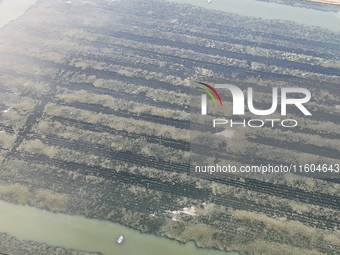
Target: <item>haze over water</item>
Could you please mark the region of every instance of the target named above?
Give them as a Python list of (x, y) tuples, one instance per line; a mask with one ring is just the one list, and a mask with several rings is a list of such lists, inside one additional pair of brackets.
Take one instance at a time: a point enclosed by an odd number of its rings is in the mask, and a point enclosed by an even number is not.
[(0, 5), (0, 27), (4, 26), (5, 25), (9, 22), (16, 19), (17, 18), (22, 15), (26, 12), (28, 8), (37, 2), (37, 0), (4, 0)]

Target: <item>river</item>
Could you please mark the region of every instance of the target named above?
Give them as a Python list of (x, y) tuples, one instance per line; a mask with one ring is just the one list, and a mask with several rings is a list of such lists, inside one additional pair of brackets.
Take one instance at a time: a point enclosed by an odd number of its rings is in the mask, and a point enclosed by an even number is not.
[(240, 15), (256, 17), (266, 19), (276, 19), (296, 22), (304, 25), (313, 26), (317, 26), (331, 30), (336, 32), (340, 32), (340, 12), (330, 12), (304, 8), (280, 4), (251, 0), (214, 0), (210, 3), (207, 3), (207, 0), (166, 0), (168, 1), (178, 3), (186, 3), (197, 6), (203, 7), (209, 9), (218, 10)]
[[(91, 252), (100, 252), (104, 255), (185, 255), (237, 255), (240, 253), (232, 252), (225, 252), (209, 249), (199, 249), (191, 242), (184, 244), (161, 237), (149, 234), (143, 234), (137, 231), (109, 221), (90, 219), (80, 216), (74, 216), (54, 213), (23, 205), (14, 205), (0, 200), (0, 232), (5, 232), (21, 240), (29, 240), (39, 242), (44, 242), (52, 246), (60, 246), (65, 248), (81, 250)], [(115, 240), (118, 235), (123, 235), (126, 239), (122, 245), (118, 245)]]

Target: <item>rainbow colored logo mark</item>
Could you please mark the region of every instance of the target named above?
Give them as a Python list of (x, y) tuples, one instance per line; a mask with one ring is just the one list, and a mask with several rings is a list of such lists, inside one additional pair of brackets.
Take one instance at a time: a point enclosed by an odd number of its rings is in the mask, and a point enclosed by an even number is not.
[[(219, 101), (219, 102), (222, 107), (222, 102), (221, 98), (219, 94), (215, 89), (215, 88), (208, 84), (200, 82), (197, 82), (200, 84), (208, 88), (208, 89), (199, 87), (199, 89), (200, 89), (206, 93), (206, 94), (203, 94), (202, 93), (201, 100), (201, 113), (202, 115), (206, 115), (207, 113), (207, 99), (206, 95), (207, 93), (207, 96), (208, 94), (213, 101), (215, 106), (217, 103), (216, 99), (212, 93), (210, 92), (212, 91), (215, 95)], [(210, 90), (208, 90), (209, 88)]]
[[(198, 83), (210, 89), (216, 96), (219, 101), (219, 102), (222, 107), (222, 101), (220, 96), (218, 92), (210, 85), (205, 83), (199, 82)], [(210, 97), (213, 101), (215, 106), (217, 103), (217, 102), (214, 96), (213, 95), (208, 89), (198, 87), (200, 88), (198, 89), (200, 89), (210, 96)]]

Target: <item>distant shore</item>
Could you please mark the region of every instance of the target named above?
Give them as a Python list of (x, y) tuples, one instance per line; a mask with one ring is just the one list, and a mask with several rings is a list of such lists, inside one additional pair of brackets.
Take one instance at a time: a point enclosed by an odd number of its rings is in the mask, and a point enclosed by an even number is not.
[(311, 2), (325, 4), (336, 5), (340, 6), (340, 0), (304, 0), (302, 1)]
[(331, 11), (335, 12), (339, 11), (340, 1), (338, 0), (302, 0), (298, 1), (292, 0), (255, 0), (258, 1), (270, 3), (275, 3), (293, 6), (297, 7), (301, 7), (311, 9), (323, 11)]

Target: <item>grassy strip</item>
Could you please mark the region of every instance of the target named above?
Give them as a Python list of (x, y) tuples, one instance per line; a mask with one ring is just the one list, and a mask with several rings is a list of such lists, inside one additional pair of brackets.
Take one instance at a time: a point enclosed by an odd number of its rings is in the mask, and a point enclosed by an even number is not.
[(9, 255), (13, 254), (18, 255), (26, 255), (30, 254), (39, 255), (53, 254), (64, 255), (101, 255), (101, 253), (88, 252), (84, 252), (80, 251), (67, 249), (60, 247), (55, 247), (44, 244), (31, 241), (22, 240), (16, 239), (16, 238), (5, 233), (0, 233), (0, 250), (7, 253), (0, 253), (0, 255)]
[(146, 113), (151, 114), (156, 116), (160, 116), (168, 118), (172, 118), (176, 119), (185, 120), (189, 119), (189, 114), (181, 111), (175, 111), (167, 109), (161, 108), (156, 107), (148, 105), (113, 97), (108, 95), (100, 95), (92, 93), (85, 91), (77, 91), (66, 89), (60, 94), (56, 97), (67, 102), (77, 102), (93, 104), (98, 104), (109, 108), (115, 110), (126, 110), (135, 113)]
[(101, 124), (119, 130), (125, 130), (129, 132), (160, 136), (189, 141), (189, 131), (187, 130), (178, 129), (174, 127), (150, 122), (131, 119), (128, 119), (107, 114), (94, 114), (93, 112), (72, 107), (58, 105), (51, 103), (45, 107), (44, 113), (48, 115), (54, 116), (58, 116), (76, 119), (82, 121), (86, 121), (90, 123), (97, 124)]

